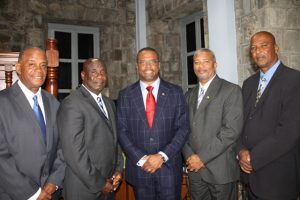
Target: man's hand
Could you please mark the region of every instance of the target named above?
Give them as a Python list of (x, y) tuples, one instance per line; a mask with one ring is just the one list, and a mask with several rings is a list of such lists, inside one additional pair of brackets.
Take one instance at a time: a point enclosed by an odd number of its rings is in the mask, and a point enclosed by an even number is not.
[(186, 161), (187, 169), (190, 171), (198, 172), (200, 169), (205, 167), (204, 163), (201, 161), (200, 157), (196, 154), (192, 154)]
[(51, 194), (47, 193), (44, 189), (41, 189), (41, 192), (37, 199), (38, 200), (51, 200), (52, 198)]
[(101, 189), (101, 193), (105, 195), (109, 194), (109, 193), (113, 192), (113, 188), (114, 190), (113, 185), (113, 181), (111, 179), (107, 179), (106, 182), (105, 186)]
[(122, 180), (122, 172), (118, 171), (116, 171), (111, 178), (113, 187), (113, 191), (115, 191), (119, 186)]
[(248, 174), (250, 174), (251, 173), (253, 169), (251, 163), (251, 158), (250, 153), (249, 151), (244, 149), (245, 150), (241, 150), (238, 155), (239, 160), (239, 164), (242, 170), (243, 171)]
[(157, 153), (158, 154), (153, 154), (148, 156), (146, 161), (142, 167), (146, 172), (150, 173), (154, 173), (159, 169), (161, 168), (164, 161), (163, 162), (163, 158), (162, 155), (161, 155)]

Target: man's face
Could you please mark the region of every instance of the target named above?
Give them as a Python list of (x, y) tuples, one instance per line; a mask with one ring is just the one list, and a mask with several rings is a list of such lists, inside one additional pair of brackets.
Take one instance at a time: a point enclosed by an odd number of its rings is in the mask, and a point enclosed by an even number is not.
[(278, 58), (277, 54), (279, 49), (277, 45), (273, 41), (271, 36), (265, 33), (258, 33), (251, 38), (250, 50), (251, 56), (253, 60), (262, 71), (265, 72), (274, 65)]
[(201, 52), (197, 54), (196, 54), (194, 58), (194, 71), (199, 80), (200, 84), (204, 84), (210, 80), (214, 76), (216, 72), (217, 64), (214, 60), (212, 54), (208, 52)]
[(149, 50), (145, 50), (145, 51), (140, 52), (138, 56), (137, 61), (136, 67), (141, 81), (142, 81), (150, 85), (151, 84), (158, 78), (159, 74), (160, 67), (160, 63), (158, 59), (158, 55), (153, 51)]
[(93, 61), (95, 62), (90, 62), (84, 69), (81, 73), (81, 77), (83, 81), (84, 86), (86, 86), (89, 90), (97, 95), (105, 88), (107, 81), (107, 76), (106, 67), (101, 63), (97, 61)]
[(34, 93), (36, 93), (43, 84), (46, 78), (47, 72), (47, 60), (45, 52), (37, 48), (32, 48), (25, 50), (25, 51), (22, 58), (20, 62), (16, 64), (16, 70), (22, 83), (30, 90)]

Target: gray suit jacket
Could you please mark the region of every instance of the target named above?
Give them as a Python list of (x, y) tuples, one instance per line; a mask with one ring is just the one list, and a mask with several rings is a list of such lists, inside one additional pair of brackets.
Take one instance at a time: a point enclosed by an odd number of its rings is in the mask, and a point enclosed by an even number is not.
[(117, 142), (116, 132), (115, 111), (116, 113), (114, 102), (104, 96), (102, 96), (109, 115), (109, 121), (105, 118), (98, 105), (89, 92), (83, 87), (81, 87), (66, 98), (62, 102), (58, 112), (58, 128), (62, 143), (63, 152), (67, 164), (64, 188), (65, 196), (65, 200), (91, 200), (100, 199), (100, 190), (104, 187), (106, 180), (111, 177), (115, 170), (122, 171), (122, 157), (121, 150)]
[(58, 101), (50, 94), (42, 90), (42, 97), (45, 110), (47, 141), (47, 146), (43, 141), (40, 128), (33, 111), (27, 99), (17, 83), (15, 83), (11, 88), (0, 91), (0, 173), (0, 199), (7, 199), (22, 200), (27, 199), (37, 192), (38, 188), (43, 186), (47, 182), (61, 186), (64, 177), (65, 165), (60, 146), (56, 123), (56, 112), (59, 106)]
[[(183, 149), (184, 158), (186, 159), (193, 154), (197, 154), (204, 163), (207, 168), (203, 168), (198, 172), (205, 181), (214, 184), (225, 184), (237, 180), (239, 177), (239, 167), (235, 155), (235, 143), (241, 132), (243, 121), (243, 109), (242, 96), (240, 87), (225, 80), (221, 79), (216, 75), (206, 92), (202, 100), (198, 109), (197, 108), (197, 104), (199, 85), (187, 92), (186, 95), (187, 102), (189, 106), (190, 118), (191, 133), (188, 140)], [(190, 173), (192, 176), (194, 173)]]

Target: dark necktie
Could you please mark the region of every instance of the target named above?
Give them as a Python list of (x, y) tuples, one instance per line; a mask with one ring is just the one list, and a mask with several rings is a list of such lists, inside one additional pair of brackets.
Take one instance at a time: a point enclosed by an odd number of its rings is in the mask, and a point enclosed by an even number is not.
[(107, 120), (108, 118), (108, 116), (104, 108), (104, 106), (101, 98), (99, 97), (97, 97), (98, 104), (100, 108), (100, 109), (106, 118)]
[(46, 127), (44, 118), (40, 107), (38, 103), (37, 97), (36, 94), (33, 98), (34, 103), (33, 108), (34, 113), (41, 129), (43, 139), (46, 145)]
[(153, 88), (152, 86), (148, 86), (147, 88), (148, 92), (146, 99), (146, 115), (149, 127), (152, 128), (153, 121), (155, 112), (156, 104), (155, 99), (152, 93)]

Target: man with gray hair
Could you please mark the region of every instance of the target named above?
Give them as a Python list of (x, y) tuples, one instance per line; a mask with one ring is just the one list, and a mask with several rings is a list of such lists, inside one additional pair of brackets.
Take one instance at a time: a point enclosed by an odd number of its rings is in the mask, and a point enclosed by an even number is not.
[(187, 167), (190, 187), (190, 193), (193, 200), (211, 199), (224, 200), (236, 200), (236, 182), (239, 178), (239, 168), (234, 151), (236, 141), (239, 136), (242, 129), (243, 117), (243, 110), (242, 95), (240, 87), (221, 78), (216, 73), (217, 64), (214, 53), (208, 49), (200, 49), (195, 52), (193, 59), (194, 61), (194, 71), (199, 80), (199, 84), (186, 93), (186, 98), (189, 108), (189, 112), (191, 132), (190, 136), (183, 149), (183, 152)]

